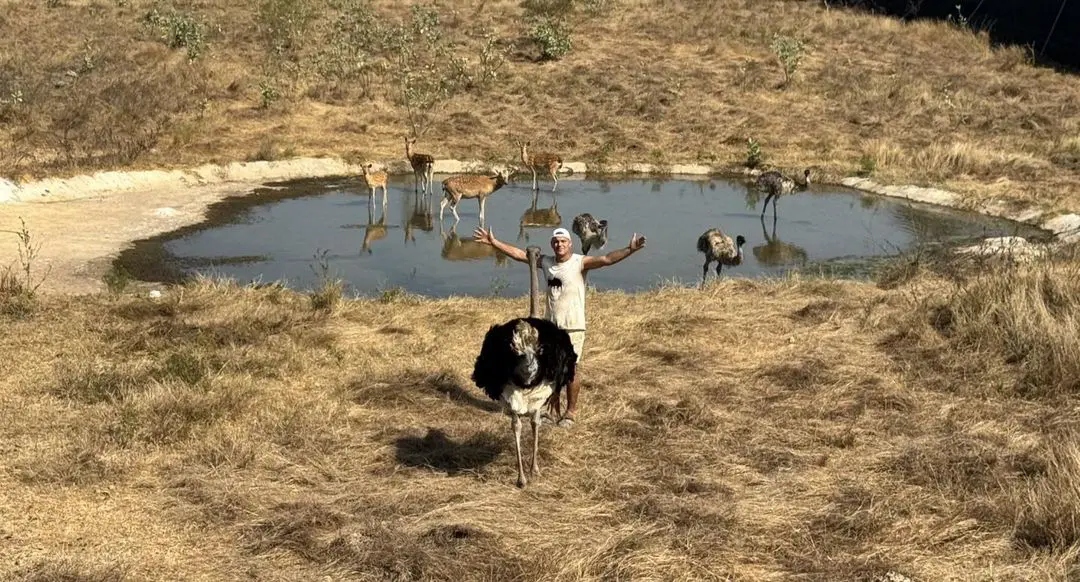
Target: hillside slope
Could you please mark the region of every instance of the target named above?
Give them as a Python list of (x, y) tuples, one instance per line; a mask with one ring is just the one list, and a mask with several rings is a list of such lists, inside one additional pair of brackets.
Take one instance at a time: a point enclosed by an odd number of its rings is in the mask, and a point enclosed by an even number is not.
[[(355, 160), (402, 158), (404, 134), (419, 132), (418, 150), (446, 158), (516, 161), (519, 141), (597, 164), (700, 162), (726, 170), (746, 163), (749, 137), (759, 142), (764, 163), (790, 169), (813, 165), (828, 179), (861, 172), (886, 181), (942, 185), (973, 197), (1037, 202), (1053, 209), (1080, 208), (1080, 79), (1030, 65), (1022, 48), (991, 49), (986, 37), (942, 23), (900, 21), (811, 2), (742, 0), (648, 2), (631, 0), (462, 1), (438, 5), (434, 19), (410, 20), (409, 6), (390, 1), (334, 0), (174, 0), (6, 2), (0, 24), (0, 173), (19, 178), (119, 167), (163, 167), (298, 155), (333, 155)], [(559, 48), (559, 28), (531, 34), (537, 20), (569, 26), (570, 52), (555, 60), (539, 60), (538, 37)], [(792, 80), (787, 84), (772, 43), (776, 34), (804, 42)]]

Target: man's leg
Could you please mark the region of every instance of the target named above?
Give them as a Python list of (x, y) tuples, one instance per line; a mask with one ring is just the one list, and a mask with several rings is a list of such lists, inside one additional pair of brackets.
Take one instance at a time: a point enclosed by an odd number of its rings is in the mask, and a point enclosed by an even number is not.
[(566, 412), (563, 416), (564, 419), (569, 419), (572, 423), (574, 420), (577, 407), (577, 401), (580, 385), (580, 374), (576, 374), (574, 380), (568, 385), (566, 390), (567, 394), (567, 408)]
[(580, 386), (581, 371), (580, 364), (583, 354), (583, 348), (585, 331), (575, 331), (570, 333), (572, 342), (576, 353), (578, 357), (578, 364), (575, 374), (574, 380), (566, 387), (567, 399), (567, 408), (566, 413), (562, 415), (559, 426), (570, 426), (575, 422), (576, 418), (577, 403)]

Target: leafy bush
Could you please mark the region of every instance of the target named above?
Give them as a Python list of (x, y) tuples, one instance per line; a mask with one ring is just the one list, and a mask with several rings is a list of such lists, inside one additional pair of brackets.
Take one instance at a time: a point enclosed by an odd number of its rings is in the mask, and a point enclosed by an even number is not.
[(570, 28), (562, 18), (546, 17), (536, 18), (531, 24), (528, 37), (539, 46), (542, 60), (557, 60), (569, 52), (572, 47)]
[(145, 16), (145, 21), (158, 30), (161, 40), (171, 48), (185, 48), (189, 59), (193, 60), (199, 57), (205, 48), (206, 26), (190, 15), (177, 12), (161, 13), (155, 7)]
[(784, 74), (784, 85), (788, 84), (801, 63), (806, 51), (804, 43), (801, 40), (786, 36), (780, 35), (774, 35), (771, 47), (777, 58), (778, 62), (781, 66)]

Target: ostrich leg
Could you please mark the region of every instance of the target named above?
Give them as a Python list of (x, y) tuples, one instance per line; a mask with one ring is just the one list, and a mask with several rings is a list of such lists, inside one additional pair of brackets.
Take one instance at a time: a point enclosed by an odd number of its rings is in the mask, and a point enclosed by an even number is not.
[(522, 424), (520, 416), (511, 411), (512, 419), (512, 426), (515, 438), (515, 451), (517, 458), (518, 470), (519, 470), (517, 482), (517, 486), (522, 488), (526, 486), (527, 482), (524, 472), (524, 467), (521, 449), (521, 444)]
[(535, 477), (540, 475), (540, 469), (538, 465), (539, 430), (541, 423), (541, 409), (536, 409), (533, 414), (531, 420), (533, 435), (533, 440), (532, 463), (531, 473)]

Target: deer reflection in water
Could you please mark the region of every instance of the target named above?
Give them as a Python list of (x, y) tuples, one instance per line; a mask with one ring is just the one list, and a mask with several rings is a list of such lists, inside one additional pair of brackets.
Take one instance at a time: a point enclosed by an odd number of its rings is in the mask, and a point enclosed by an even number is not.
[(762, 229), (766, 244), (753, 247), (752, 252), (759, 263), (772, 267), (795, 265), (803, 266), (808, 261), (808, 254), (803, 248), (793, 244), (784, 242), (777, 237), (776, 232), (777, 220), (773, 220), (772, 235), (766, 230), (765, 217), (761, 217)]
[(471, 236), (464, 238), (459, 237), (456, 231), (456, 224), (447, 234), (440, 223), (440, 235), (443, 241), (441, 252), (441, 258), (450, 261), (459, 261), (480, 260), (494, 255), (496, 265), (503, 266), (508, 264), (508, 256), (492, 246), (473, 240)]
[(553, 228), (561, 225), (561, 216), (558, 211), (557, 206), (557, 201), (554, 194), (552, 194), (552, 205), (548, 208), (537, 208), (539, 191), (534, 189), (531, 206), (523, 212), (520, 219), (519, 228), (518, 242), (528, 239), (526, 228), (537, 227), (546, 227)]
[(414, 194), (414, 201), (409, 215), (404, 221), (405, 243), (412, 242), (416, 245), (415, 230), (418, 229), (427, 232), (431, 232), (434, 230), (433, 221), (432, 199), (429, 191), (428, 193)]
[(368, 212), (368, 221), (365, 227), (363, 240), (361, 250), (366, 252), (372, 254), (370, 246), (373, 241), (381, 239), (385, 237), (387, 233), (387, 229), (385, 223), (387, 206), (385, 197), (384, 195), (380, 216), (377, 222), (374, 217), (374, 195), (369, 197)]

